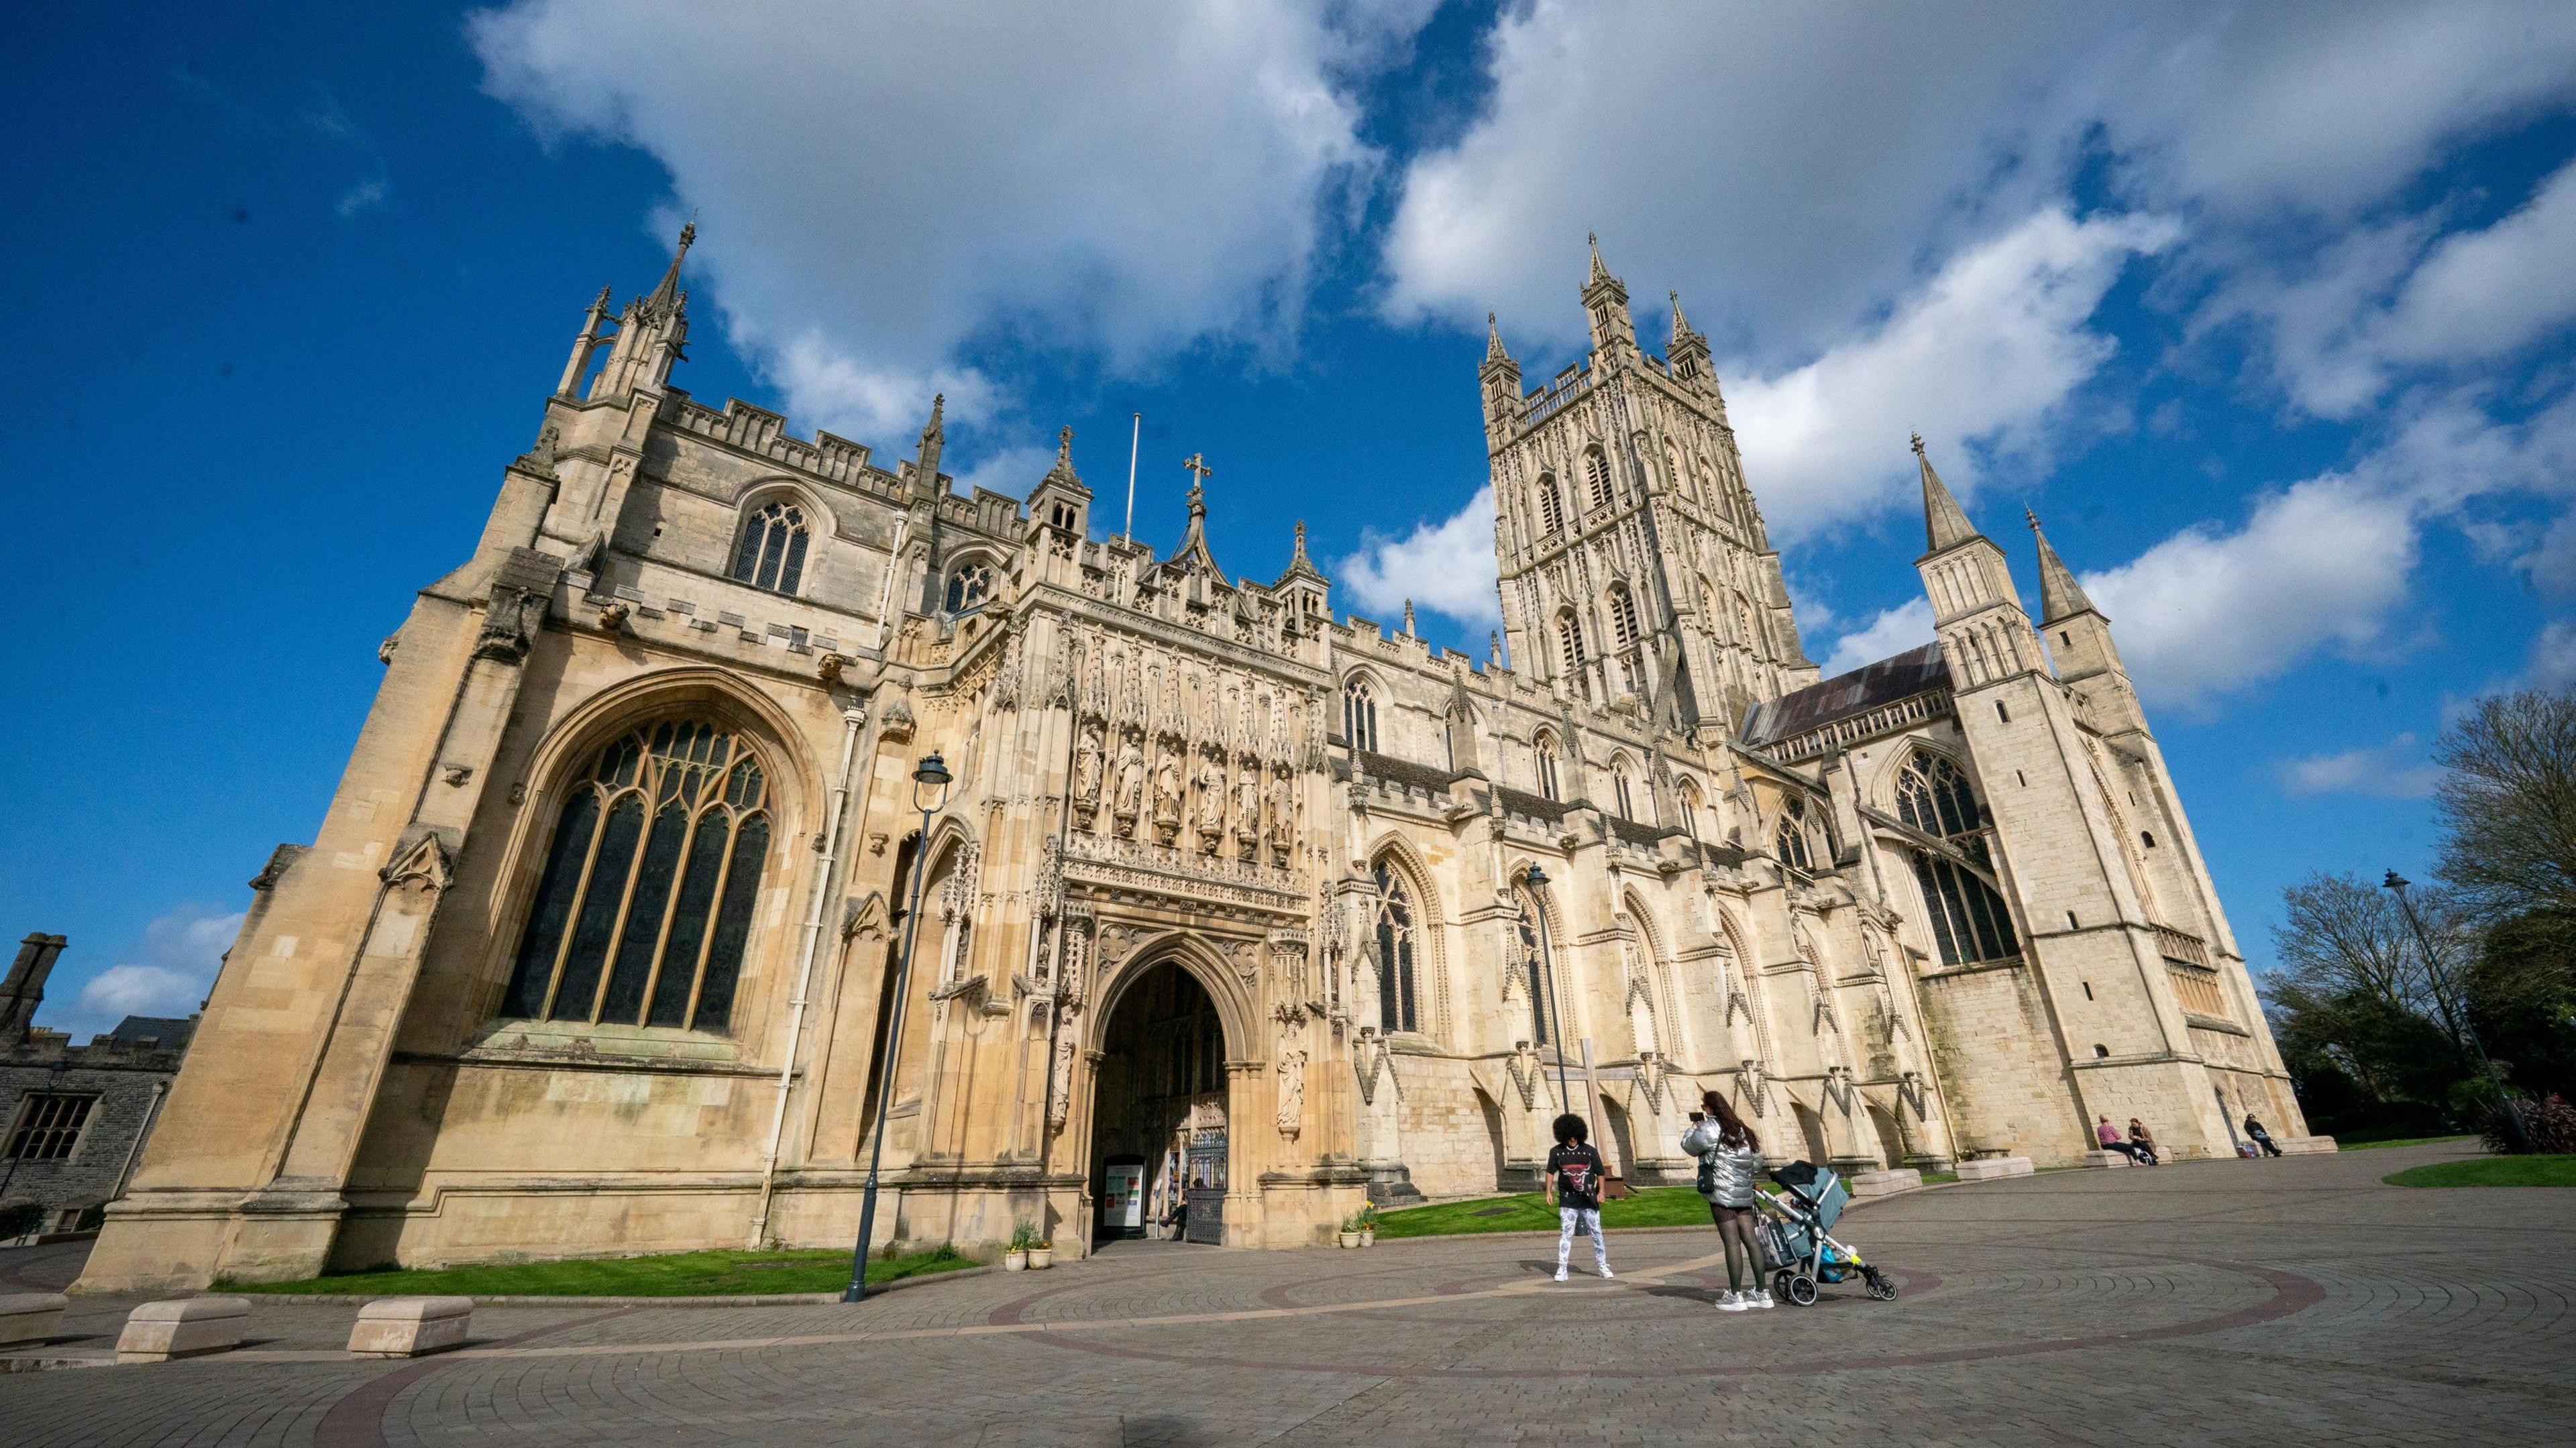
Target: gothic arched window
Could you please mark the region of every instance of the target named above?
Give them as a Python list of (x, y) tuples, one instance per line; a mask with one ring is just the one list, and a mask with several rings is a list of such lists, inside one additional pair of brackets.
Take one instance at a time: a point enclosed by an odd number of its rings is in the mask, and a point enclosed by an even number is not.
[(783, 500), (768, 502), (750, 515), (741, 530), (730, 571), (730, 577), (763, 589), (791, 595), (797, 592), (808, 545), (809, 530), (805, 516), (800, 506)]
[(1537, 780), (1541, 795), (1552, 802), (1561, 799), (1558, 768), (1559, 752), (1556, 738), (1551, 734), (1542, 730), (1534, 740), (1533, 747), (1536, 764)]
[(561, 808), (501, 1013), (507, 1017), (723, 1031), (727, 1026), (772, 830), (760, 763), (727, 730), (705, 721), (671, 721), (625, 735), (599, 751)]
[(1554, 536), (1564, 531), (1564, 511), (1559, 487), (1552, 475), (1543, 474), (1538, 480), (1537, 491), (1540, 520), (1544, 536)]
[(1606, 507), (1612, 500), (1611, 478), (1605, 455), (1598, 446), (1586, 450), (1583, 462), (1591, 508)]
[(1633, 805), (1629, 765), (1625, 757), (1615, 757), (1610, 764), (1617, 810), (1620, 817), (1633, 820), (1637, 817)]
[(988, 562), (977, 559), (959, 563), (950, 573), (945, 595), (945, 610), (952, 614), (960, 614), (982, 607), (990, 598), (993, 582), (993, 570)]
[(1373, 870), (1377, 890), (1376, 931), (1381, 977), (1379, 984), (1380, 1028), (1387, 1033), (1420, 1030), (1416, 986), (1415, 910), (1402, 876), (1382, 858)]
[(1559, 612), (1557, 625), (1563, 673), (1581, 689), (1585, 687), (1585, 668), (1587, 656), (1580, 621), (1570, 608)]
[[(1917, 850), (1913, 864), (1943, 963), (1962, 964), (2017, 954), (2017, 936), (2007, 903), (1977, 870), (1929, 850)], [(1950, 841), (1964, 857), (1982, 866), (1991, 860), (1980, 810), (1965, 775), (1952, 762), (1919, 750), (1900, 771), (1896, 789), (1900, 817), (1911, 827)]]
[(1641, 637), (1639, 619), (1633, 596), (1628, 588), (1623, 584), (1613, 586), (1609, 594), (1611, 620), (1616, 648), (1623, 653), (1635, 648)]
[(1354, 674), (1346, 683), (1344, 689), (1345, 715), (1345, 736), (1354, 748), (1373, 753), (1378, 751), (1377, 714), (1372, 686), (1364, 676)]
[(1784, 804), (1775, 833), (1775, 858), (1782, 864), (1804, 872), (1811, 872), (1814, 868), (1807, 829), (1806, 806), (1802, 798), (1791, 795)]
[(1518, 948), (1517, 958), (1506, 967), (1515, 972), (1529, 996), (1532, 1028), (1531, 1045), (1542, 1046), (1550, 1043), (1549, 984), (1539, 931), (1539, 910), (1543, 908), (1525, 884), (1514, 887), (1513, 895), (1518, 915), (1516, 927)]
[(1980, 813), (1972, 791), (1963, 773), (1950, 761), (1928, 753), (1917, 752), (1900, 771), (1896, 789), (1900, 817), (1914, 828), (1945, 838), (1975, 833), (1982, 828)]

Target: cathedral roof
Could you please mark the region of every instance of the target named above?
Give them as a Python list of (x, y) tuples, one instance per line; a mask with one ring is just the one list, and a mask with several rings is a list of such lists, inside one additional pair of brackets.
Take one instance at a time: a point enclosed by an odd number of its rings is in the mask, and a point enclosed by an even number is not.
[(1739, 734), (1745, 743), (1759, 747), (1770, 745), (1936, 688), (1948, 687), (1950, 681), (1939, 643), (1935, 642), (1775, 698), (1757, 702), (1748, 713)]

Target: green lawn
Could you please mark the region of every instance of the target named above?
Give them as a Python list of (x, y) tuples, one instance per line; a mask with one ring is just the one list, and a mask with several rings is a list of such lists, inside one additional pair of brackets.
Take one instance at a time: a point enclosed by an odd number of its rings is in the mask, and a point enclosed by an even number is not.
[(2458, 1135), (2390, 1138), (2385, 1139), (2350, 1141), (2338, 1140), (2338, 1150), (2360, 1150), (2415, 1146), (2419, 1145), (2476, 1140), (2473, 1135)]
[[(362, 1295), (555, 1296), (634, 1296), (673, 1297), (838, 1291), (848, 1284), (850, 1253), (844, 1250), (758, 1252), (711, 1250), (653, 1256), (491, 1264), (445, 1268), (337, 1274), (304, 1281), (252, 1284), (220, 1283), (223, 1291), (242, 1293), (308, 1293)], [(979, 1265), (946, 1246), (902, 1257), (870, 1259), (866, 1275), (870, 1285)]]
[[(1405, 1209), (1381, 1214), (1376, 1230), (1380, 1237), (1397, 1238), (1543, 1229), (1556, 1230), (1559, 1222), (1541, 1194), (1533, 1193)], [(1608, 1203), (1603, 1210), (1604, 1228), (1692, 1225), (1709, 1225), (1707, 1204), (1689, 1187), (1650, 1187)]]
[(2419, 1166), (2383, 1177), (2387, 1184), (2406, 1187), (2576, 1187), (2576, 1154), (2515, 1156), (2490, 1156)]

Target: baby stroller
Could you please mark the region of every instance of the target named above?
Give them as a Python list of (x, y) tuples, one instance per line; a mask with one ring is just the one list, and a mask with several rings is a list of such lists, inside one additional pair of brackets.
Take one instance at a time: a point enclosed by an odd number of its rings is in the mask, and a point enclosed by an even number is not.
[(1781, 1216), (1763, 1221), (1760, 1234), (1774, 1270), (1773, 1295), (1805, 1307), (1818, 1301), (1818, 1282), (1833, 1283), (1860, 1276), (1871, 1298), (1884, 1301), (1897, 1297), (1897, 1285), (1877, 1268), (1865, 1262), (1855, 1250), (1827, 1234), (1849, 1200), (1848, 1190), (1833, 1170), (1798, 1160), (1771, 1173), (1772, 1180), (1784, 1190), (1779, 1197), (1756, 1189), (1756, 1195)]

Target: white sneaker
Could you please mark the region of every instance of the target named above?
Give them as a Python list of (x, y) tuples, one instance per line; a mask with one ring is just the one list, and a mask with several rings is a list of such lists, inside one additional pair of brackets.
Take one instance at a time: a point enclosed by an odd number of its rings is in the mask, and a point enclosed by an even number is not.
[(1760, 1290), (1752, 1294), (1750, 1305), (1754, 1308), (1767, 1309), (1774, 1307), (1775, 1303), (1768, 1290)]
[(1554, 1281), (1561, 1283), (1568, 1281), (1568, 1273), (1565, 1267), (1560, 1266), (1556, 1271), (1554, 1275)]
[(1744, 1300), (1744, 1295), (1732, 1289), (1721, 1293), (1716, 1305), (1718, 1310), (1729, 1312), (1742, 1312), (1748, 1310), (1750, 1304)]
[(1605, 1266), (1600, 1268), (1599, 1275), (1606, 1280), (1610, 1280), (1614, 1278), (1612, 1270)]

